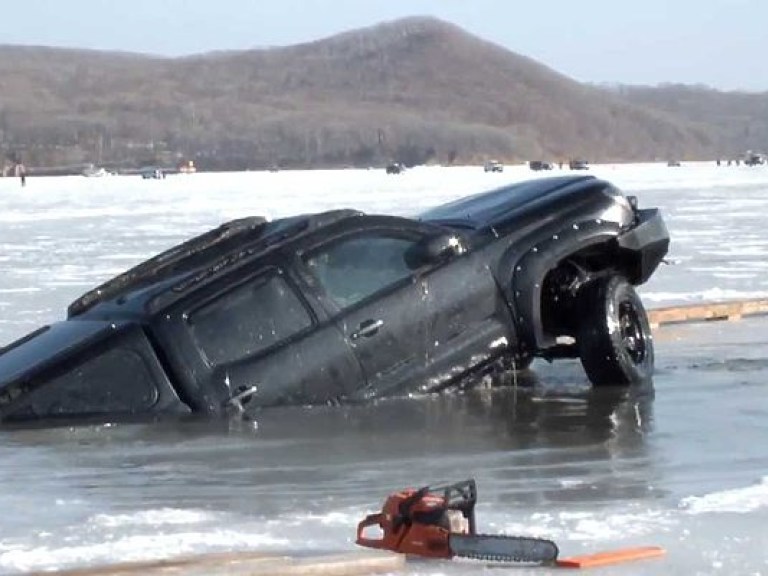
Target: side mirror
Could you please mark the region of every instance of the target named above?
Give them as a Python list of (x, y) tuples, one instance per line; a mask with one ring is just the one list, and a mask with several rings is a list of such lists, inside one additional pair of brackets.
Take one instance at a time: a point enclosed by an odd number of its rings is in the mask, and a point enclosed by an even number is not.
[(405, 260), (410, 269), (415, 269), (425, 265), (435, 264), (464, 253), (467, 251), (466, 244), (460, 236), (454, 233), (447, 233), (429, 237), (422, 240), (409, 249), (405, 255)]

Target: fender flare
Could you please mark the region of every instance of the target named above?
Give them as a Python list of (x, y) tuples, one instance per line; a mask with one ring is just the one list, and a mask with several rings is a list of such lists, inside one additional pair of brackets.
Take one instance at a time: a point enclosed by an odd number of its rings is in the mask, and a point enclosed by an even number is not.
[(499, 261), (499, 279), (511, 308), (521, 349), (531, 352), (554, 345), (556, 340), (543, 331), (541, 308), (543, 282), (548, 272), (565, 258), (590, 246), (617, 241), (620, 232), (618, 224), (606, 221), (591, 220), (580, 223), (574, 223), (570, 228), (553, 230), (527, 238), (512, 245)]

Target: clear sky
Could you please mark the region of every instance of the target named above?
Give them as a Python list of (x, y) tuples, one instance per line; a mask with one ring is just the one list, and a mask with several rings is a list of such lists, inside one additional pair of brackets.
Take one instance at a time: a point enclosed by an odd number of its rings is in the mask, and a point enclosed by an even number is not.
[(703, 84), (726, 90), (768, 91), (768, 0), (542, 0), (537, 2), (514, 0), (1, 0), (0, 44), (29, 44), (131, 51), (173, 56), (212, 51), (286, 45), (319, 39), (340, 32), (406, 16), (430, 15), (452, 22), (479, 36), (537, 60), (577, 80), (599, 83), (655, 84), (665, 82)]

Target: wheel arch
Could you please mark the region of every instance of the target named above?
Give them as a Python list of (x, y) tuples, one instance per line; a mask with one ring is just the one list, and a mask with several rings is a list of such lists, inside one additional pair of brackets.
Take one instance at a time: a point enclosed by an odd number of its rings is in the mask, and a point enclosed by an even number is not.
[(515, 242), (500, 259), (500, 284), (506, 291), (506, 297), (511, 306), (519, 339), (519, 345), (523, 351), (532, 352), (554, 346), (558, 335), (547, 328), (544, 321), (544, 309), (547, 304), (544, 289), (548, 277), (567, 263), (580, 260), (587, 264), (587, 272), (597, 275), (606, 271), (626, 276), (632, 282), (638, 276), (635, 272), (637, 264), (636, 255), (620, 247), (617, 241), (620, 231), (616, 223), (591, 221), (586, 223), (574, 224), (571, 228), (538, 236), (522, 242)]

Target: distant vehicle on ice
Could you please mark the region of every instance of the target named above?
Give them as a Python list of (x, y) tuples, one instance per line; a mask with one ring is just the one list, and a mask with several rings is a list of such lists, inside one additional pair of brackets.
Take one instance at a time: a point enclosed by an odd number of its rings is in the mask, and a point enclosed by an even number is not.
[(398, 162), (394, 162), (386, 165), (386, 174), (398, 174), (402, 173), (405, 169), (405, 167), (402, 163)]
[(165, 178), (165, 174), (163, 170), (159, 168), (155, 167), (146, 167), (141, 170), (141, 177), (144, 179), (161, 179)]
[(669, 160), (667, 164), (668, 167), (681, 167), (681, 162), (676, 160)]
[(534, 171), (549, 170), (553, 170), (553, 164), (549, 162), (540, 160), (535, 160), (533, 161), (529, 161), (529, 168)]
[(569, 162), (569, 168), (572, 170), (589, 170), (589, 165), (588, 161), (579, 159), (574, 159)]
[(489, 160), (484, 166), (484, 172), (503, 172), (503, 164), (496, 160)]
[(749, 152), (745, 155), (744, 164), (748, 166), (755, 166), (762, 165), (766, 163), (766, 159), (764, 155), (757, 153)]
[(83, 170), (82, 175), (86, 177), (102, 177), (111, 175), (112, 173), (108, 171), (102, 167), (97, 167), (93, 165), (90, 165)]

